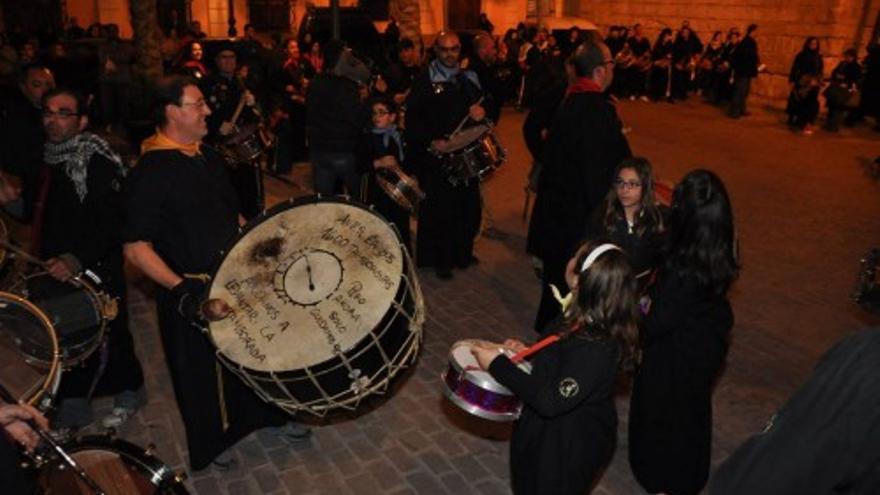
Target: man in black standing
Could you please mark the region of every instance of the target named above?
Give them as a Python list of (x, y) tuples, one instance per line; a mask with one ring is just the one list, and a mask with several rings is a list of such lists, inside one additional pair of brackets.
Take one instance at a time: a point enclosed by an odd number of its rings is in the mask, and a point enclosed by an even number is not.
[(621, 131), (621, 124), (614, 106), (603, 94), (613, 80), (613, 60), (606, 45), (600, 41), (588, 40), (577, 48), (570, 61), (575, 78), (568, 87), (565, 98), (557, 111), (543, 151), (544, 162), (538, 183), (537, 197), (529, 231), (527, 251), (543, 261), (542, 296), (534, 328), (540, 332), (561, 312), (550, 288), (551, 283), (562, 290), (566, 286), (564, 276), (565, 267), (584, 236), (594, 210), (599, 205), (611, 186), (614, 168), (631, 153), (628, 143)]
[(385, 76), (379, 78), (374, 85), (374, 90), (378, 93), (391, 98), (398, 105), (403, 105), (415, 80), (422, 71), (422, 67), (419, 63), (419, 58), (414, 43), (405, 37), (398, 44), (398, 60), (390, 66)]
[[(224, 43), (215, 57), (216, 71), (202, 80), (201, 88), (212, 111), (207, 120), (208, 130), (207, 142), (221, 147), (230, 141), (246, 137), (248, 132), (255, 131), (261, 117), (256, 110), (256, 98), (247, 88), (243, 80), (236, 73), (238, 63), (237, 54), (232, 43)], [(230, 159), (230, 172), (232, 181), (238, 195), (241, 214), (247, 219), (253, 218), (263, 210), (262, 178), (258, 168), (259, 164), (256, 160), (246, 161), (233, 154)]]
[(749, 115), (746, 109), (746, 105), (749, 94), (752, 79), (757, 77), (759, 64), (758, 47), (755, 38), (758, 25), (752, 24), (747, 27), (746, 35), (731, 53), (730, 63), (733, 74), (733, 83), (732, 98), (728, 114), (733, 118), (738, 118)]
[(494, 39), (489, 35), (481, 33), (473, 39), (474, 55), (471, 59), (470, 69), (476, 74), (484, 95), (484, 99), (481, 105), (486, 109), (486, 118), (497, 124), (500, 118), (501, 108), (504, 102), (504, 89), (497, 75), (497, 51)]
[(446, 32), (439, 35), (434, 46), (437, 57), (417, 79), (406, 102), (407, 108), (406, 131), (407, 155), (413, 162), (426, 197), (420, 206), (417, 245), (417, 262), (418, 266), (433, 267), (439, 279), (451, 279), (453, 267), (465, 268), (477, 262), (473, 252), (474, 240), (479, 229), (481, 215), (479, 185), (478, 179), (473, 178), (457, 185), (451, 183), (440, 154), (449, 150), (449, 137), (463, 121), (483, 121), (487, 112), (478, 102), (483, 94), (475, 72), (463, 71), (459, 68), (460, 41), (456, 33)]
[[(201, 306), (206, 290), (207, 275), (219, 261), (222, 251), (244, 222), (238, 212), (236, 196), (225, 170), (225, 161), (221, 154), (200, 141), (207, 133), (207, 119), (211, 111), (194, 80), (177, 76), (163, 80), (156, 89), (157, 133), (142, 143), (142, 155), (126, 184), (126, 224), (124, 232), (124, 253), (127, 260), (157, 284), (157, 309), (161, 338), (178, 406), (185, 427), (190, 463), (193, 470), (202, 470), (212, 463), (228, 468), (233, 458), (220, 456), (227, 449), (254, 430), (268, 426), (281, 426), (289, 419), (278, 409), (262, 400), (237, 377), (217, 361), (214, 347), (194, 323), (203, 323)], [(278, 432), (291, 440), (305, 439), (309, 434), (308, 429), (288, 423), (288, 427)], [(206, 318), (218, 318), (224, 315), (206, 314)]]

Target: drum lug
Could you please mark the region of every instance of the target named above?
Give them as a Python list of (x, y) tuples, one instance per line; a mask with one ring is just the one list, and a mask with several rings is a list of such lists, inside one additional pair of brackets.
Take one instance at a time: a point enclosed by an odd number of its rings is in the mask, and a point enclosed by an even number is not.
[(174, 481), (179, 484), (184, 482), (188, 477), (188, 475), (183, 471), (178, 471), (174, 473)]
[(154, 444), (150, 443), (151, 444), (148, 444), (144, 451), (144, 455), (149, 457), (153, 457), (156, 449), (156, 447)]

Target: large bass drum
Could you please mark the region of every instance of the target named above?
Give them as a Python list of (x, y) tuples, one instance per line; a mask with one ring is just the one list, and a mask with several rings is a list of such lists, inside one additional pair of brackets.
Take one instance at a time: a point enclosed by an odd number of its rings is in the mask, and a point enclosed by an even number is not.
[[(87, 436), (71, 441), (63, 446), (64, 450), (74, 459), (107, 495), (185, 495), (189, 493), (182, 484), (182, 476), (174, 473), (170, 468), (152, 454), (150, 448), (145, 450), (125, 441), (104, 436)], [(43, 464), (37, 479), (38, 493), (45, 495), (91, 495), (95, 493), (59, 458)]]
[(230, 316), (209, 325), (208, 333), (220, 361), (241, 378), (263, 398), (292, 414), (302, 410), (321, 416), (334, 409), (355, 409), (366, 396), (386, 391), (392, 377), (415, 360), (420, 346), (424, 316), (423, 298), (411, 259), (393, 226), (369, 208), (342, 198), (324, 199), (318, 197), (283, 202), (249, 223), (235, 240), (212, 277), (209, 298), (223, 300), (234, 310)]
[(55, 331), (49, 318), (34, 304), (14, 294), (0, 292), (0, 385), (20, 402), (30, 404), (46, 411), (51, 405), (60, 381), (61, 353)]

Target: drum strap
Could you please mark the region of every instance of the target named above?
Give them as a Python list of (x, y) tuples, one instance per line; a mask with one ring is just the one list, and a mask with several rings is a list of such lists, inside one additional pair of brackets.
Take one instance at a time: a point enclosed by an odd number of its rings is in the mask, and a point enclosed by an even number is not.
[(229, 424), (228, 416), (226, 406), (224, 388), (221, 365), (219, 361), (215, 360), (215, 370), (217, 378), (218, 398), (219, 410), (221, 417), (222, 428), (224, 432), (228, 430), (230, 425)]

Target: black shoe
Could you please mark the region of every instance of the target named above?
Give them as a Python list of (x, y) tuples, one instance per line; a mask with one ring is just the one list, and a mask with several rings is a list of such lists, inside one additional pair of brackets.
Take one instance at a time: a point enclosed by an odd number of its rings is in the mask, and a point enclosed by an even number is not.
[(219, 456), (212, 461), (212, 464), (217, 470), (225, 472), (232, 470), (236, 468), (238, 462), (236, 458), (230, 454), (224, 453)]
[(465, 269), (471, 266), (480, 264), (479, 263), (479, 259), (478, 258), (474, 256), (470, 256), (466, 261), (460, 262), (456, 264), (457, 267), (461, 269)]
[(452, 279), (453, 275), (452, 271), (449, 269), (437, 269), (436, 268), (435, 273), (438, 278), (442, 280), (448, 280)]
[(296, 443), (306, 441), (311, 437), (312, 431), (310, 427), (304, 424), (293, 421), (290, 421), (283, 425), (278, 427), (267, 428), (270, 432), (279, 437), (284, 441), (290, 443)]

